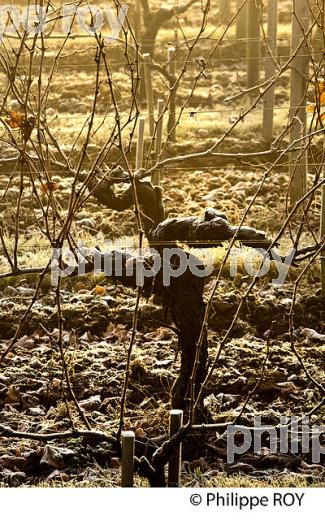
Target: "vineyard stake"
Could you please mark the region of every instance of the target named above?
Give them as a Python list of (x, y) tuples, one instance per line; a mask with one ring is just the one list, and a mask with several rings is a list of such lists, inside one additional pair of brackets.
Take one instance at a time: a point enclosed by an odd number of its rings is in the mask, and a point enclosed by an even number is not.
[(135, 437), (134, 432), (130, 431), (123, 431), (122, 434), (122, 477), (121, 481), (122, 487), (133, 487), (134, 479), (134, 457)]
[(135, 38), (138, 44), (140, 44), (141, 28), (141, 0), (133, 0), (133, 4), (134, 26), (134, 32)]
[[(308, 84), (308, 69), (309, 65), (308, 46), (304, 42), (296, 53), (297, 48), (304, 37), (303, 31), (308, 31), (309, 19), (308, 3), (304, 0), (293, 0), (292, 28), (291, 49), (291, 55), (296, 54), (291, 64), (290, 93), (290, 106), (289, 117), (291, 122), (290, 135), (290, 144), (301, 137), (306, 132), (306, 95)], [(292, 207), (304, 194), (306, 190), (307, 164), (307, 152), (301, 155), (301, 151), (298, 150), (290, 153), (290, 203)], [(301, 146), (305, 146), (303, 142)]]
[(219, 21), (222, 23), (227, 24), (229, 21), (231, 17), (231, 3), (228, 1), (230, 0), (219, 0)]
[(258, 84), (259, 80), (260, 64), (260, 25), (261, 9), (259, 0), (248, 0), (247, 9), (247, 88), (251, 88)]
[[(241, 9), (237, 16), (236, 21), (236, 39), (239, 40), (244, 40), (246, 39), (247, 29), (247, 2)], [(237, 0), (236, 6), (237, 12), (238, 12), (244, 1), (245, 0)]]
[[(265, 68), (265, 80), (267, 81), (274, 76), (276, 69), (276, 65), (274, 61), (276, 59), (277, 41), (277, 0), (268, 0), (268, 23), (267, 34), (268, 48), (266, 49)], [(263, 137), (268, 143), (272, 142), (273, 136), (274, 103), (275, 97), (275, 84), (273, 84), (265, 94), (264, 100), (263, 117)]]
[(174, 87), (176, 72), (175, 51), (176, 51), (175, 47), (168, 47), (168, 72), (170, 76), (169, 86), (170, 88), (169, 113), (168, 123), (167, 128), (167, 132), (170, 136), (170, 140), (175, 143), (176, 137), (176, 130), (175, 126), (176, 122), (176, 89)]
[(149, 125), (149, 131), (150, 137), (153, 136), (154, 130), (154, 100), (152, 84), (152, 77), (151, 73), (150, 62), (151, 58), (149, 53), (143, 54), (144, 66), (144, 73), (146, 92), (147, 105)]
[(137, 137), (136, 158), (136, 171), (138, 171), (142, 168), (143, 164), (144, 144), (144, 136), (145, 122), (145, 118), (141, 116), (138, 120), (138, 132)]
[[(157, 109), (156, 136), (154, 156), (155, 156), (155, 160), (158, 160), (161, 151), (162, 143), (163, 121), (163, 114), (165, 103), (163, 99), (159, 99), (157, 105)], [(160, 174), (159, 170), (155, 170), (152, 175), (152, 185), (160, 185)]]

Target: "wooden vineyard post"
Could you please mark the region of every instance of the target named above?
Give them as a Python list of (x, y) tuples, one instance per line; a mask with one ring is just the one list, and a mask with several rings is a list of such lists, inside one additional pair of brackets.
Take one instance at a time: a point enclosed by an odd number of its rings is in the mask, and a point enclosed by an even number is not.
[(168, 47), (168, 72), (170, 76), (169, 86), (171, 90), (170, 89), (169, 111), (169, 115), (167, 128), (167, 132), (171, 141), (175, 143), (176, 137), (176, 126), (175, 128), (176, 120), (176, 88), (173, 89), (176, 77), (176, 73), (175, 52), (175, 47)]
[(134, 479), (134, 459), (135, 437), (134, 432), (130, 431), (123, 431), (122, 434), (122, 476), (121, 483), (122, 487), (133, 487)]
[[(164, 99), (159, 99), (157, 106), (157, 112), (156, 133), (155, 148), (154, 152), (155, 160), (158, 160), (161, 151), (162, 143), (163, 121), (163, 115), (165, 104)], [(160, 183), (160, 174), (158, 169), (152, 175), (152, 184), (158, 186)]]
[[(177, 449), (175, 449), (172, 456), (169, 460), (168, 471), (168, 487), (178, 487), (180, 483), (181, 463), (181, 457), (182, 449), (180, 444)], [(170, 437), (177, 433), (183, 424), (183, 410), (171, 410), (170, 415)]]
[(219, 0), (218, 5), (219, 3), (219, 21), (224, 24), (226, 24), (230, 21), (231, 15), (231, 2), (228, 0)]
[(136, 171), (138, 171), (142, 168), (143, 164), (144, 144), (144, 135), (145, 123), (145, 119), (144, 117), (140, 117), (138, 121), (138, 132), (137, 137), (136, 158), (136, 163), (135, 167)]
[(239, 43), (244, 43), (245, 38), (246, 40), (247, 28), (247, 3), (242, 7), (244, 0), (237, 0), (236, 4), (236, 8), (238, 13), (236, 20), (236, 39), (238, 40), (242, 40), (244, 41)]
[(140, 36), (141, 38), (141, 0), (132, 0), (131, 4), (129, 6), (127, 14), (127, 18), (130, 26), (132, 30), (133, 36), (136, 42), (140, 45), (141, 45)]
[(140, 44), (141, 28), (141, 0), (133, 0), (133, 5), (134, 25), (134, 32), (135, 38), (138, 44)]
[[(267, 44), (265, 64), (265, 80), (268, 80), (274, 76), (276, 69), (275, 63), (277, 46), (276, 42), (277, 40), (277, 8), (278, 0), (268, 0), (268, 16), (267, 39)], [(264, 97), (263, 120), (263, 137), (268, 143), (272, 142), (273, 136), (274, 103), (275, 97), (275, 84), (273, 84), (266, 93)]]
[(144, 71), (145, 83), (146, 93), (147, 105), (149, 125), (149, 129), (150, 137), (153, 136), (154, 130), (154, 99), (152, 85), (152, 79), (150, 65), (150, 54), (148, 53), (143, 54), (144, 66)]
[(259, 0), (248, 0), (247, 9), (247, 88), (251, 88), (258, 84), (259, 80), (260, 66), (260, 25), (261, 9)]
[[(308, 72), (309, 64), (308, 47), (304, 41), (297, 52), (297, 48), (304, 39), (304, 32), (308, 29), (309, 23), (309, 8), (308, 3), (304, 0), (293, 0), (292, 28), (291, 49), (291, 55), (295, 55), (291, 65), (290, 94), (290, 109), (289, 116), (292, 123), (290, 130), (290, 144), (301, 137), (306, 132), (306, 96), (308, 85)], [(290, 203), (292, 207), (304, 194), (306, 190), (307, 164), (307, 152), (302, 154), (299, 150), (290, 153)], [(302, 142), (301, 147), (305, 144)]]
[[(138, 120), (138, 132), (137, 136), (136, 155), (136, 162), (135, 166), (136, 172), (137, 172), (142, 169), (143, 165), (144, 147), (144, 138), (145, 122), (145, 118), (141, 116)], [(136, 205), (136, 200), (135, 202), (135, 207)]]

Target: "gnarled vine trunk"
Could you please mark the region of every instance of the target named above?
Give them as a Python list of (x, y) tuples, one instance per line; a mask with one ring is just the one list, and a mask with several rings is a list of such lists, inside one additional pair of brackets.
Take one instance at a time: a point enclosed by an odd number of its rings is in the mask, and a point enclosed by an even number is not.
[[(155, 294), (161, 298), (162, 304), (169, 313), (177, 329), (179, 349), (181, 356), (180, 372), (172, 390), (172, 406), (186, 411), (189, 407), (192, 383), (194, 390), (192, 397), (196, 398), (207, 373), (208, 343), (206, 329), (203, 325), (205, 310), (203, 295), (205, 281), (204, 277), (196, 275), (188, 267), (182, 275), (171, 277), (169, 286), (164, 285), (163, 267), (167, 267), (163, 265), (154, 278), (145, 278), (144, 291), (146, 295)], [(231, 226), (227, 219), (226, 215), (214, 209), (207, 209), (203, 218), (191, 217), (164, 219), (164, 212), (161, 190), (146, 181), (137, 181), (135, 185), (141, 213), (142, 226), (150, 244), (162, 259), (166, 248), (175, 247), (179, 241), (193, 247), (215, 247), (236, 236), (241, 243), (254, 247), (268, 248), (272, 242), (267, 240), (264, 233), (252, 228)], [(105, 180), (98, 185), (93, 180), (90, 186), (92, 193), (100, 202), (117, 211), (122, 211), (134, 205), (134, 195), (131, 185), (122, 195), (116, 196), (109, 181)], [(122, 275), (115, 277), (125, 285), (136, 287), (137, 283), (135, 274), (127, 275), (125, 270)], [(199, 267), (203, 265), (193, 254), (187, 253), (178, 246), (180, 251), (187, 255), (187, 260)], [(170, 258), (169, 269), (174, 270), (179, 267), (179, 256)], [(202, 417), (202, 403), (198, 403), (198, 411)], [(125, 256), (125, 266), (130, 259)], [(193, 374), (194, 380), (191, 384)]]

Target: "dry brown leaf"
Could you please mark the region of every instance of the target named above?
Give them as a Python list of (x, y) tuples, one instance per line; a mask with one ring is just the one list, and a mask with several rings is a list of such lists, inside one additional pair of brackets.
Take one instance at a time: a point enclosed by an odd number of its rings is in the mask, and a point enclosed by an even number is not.
[(141, 438), (142, 438), (146, 437), (145, 430), (144, 432), (143, 428), (140, 427), (135, 430), (135, 436)]
[(26, 121), (26, 115), (24, 114), (13, 111), (9, 113), (10, 117), (5, 119), (5, 121), (11, 129), (18, 129), (23, 127), (23, 126)]
[(50, 193), (48, 192), (53, 192), (59, 189), (60, 186), (59, 183), (53, 181), (49, 181), (44, 183), (41, 185), (41, 191), (45, 194)]
[(8, 388), (7, 398), (6, 399), (6, 403), (11, 404), (20, 404), (21, 402), (22, 397), (20, 391), (15, 386), (11, 385)]
[(97, 295), (102, 297), (103, 296), (106, 294), (106, 289), (104, 287), (97, 285), (94, 290), (94, 293)]

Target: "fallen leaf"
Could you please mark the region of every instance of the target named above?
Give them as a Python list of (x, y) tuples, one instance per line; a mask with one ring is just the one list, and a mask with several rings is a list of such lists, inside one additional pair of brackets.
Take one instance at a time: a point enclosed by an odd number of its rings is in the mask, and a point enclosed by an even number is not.
[(135, 436), (141, 438), (142, 438), (146, 437), (145, 430), (144, 432), (143, 428), (140, 427), (135, 430)]
[(41, 185), (41, 191), (45, 194), (56, 191), (59, 189), (60, 185), (59, 183), (52, 181), (47, 181)]
[(97, 295), (102, 297), (103, 296), (106, 294), (106, 290), (105, 287), (104, 287), (97, 285), (96, 286), (94, 290), (94, 293)]
[(120, 461), (117, 457), (113, 457), (111, 460), (110, 464), (110, 468), (115, 469), (119, 469), (120, 467)]
[(6, 400), (6, 404), (20, 404), (22, 399), (22, 397), (20, 391), (15, 386), (11, 385), (8, 387), (8, 391)]
[(5, 121), (11, 129), (17, 129), (22, 128), (24, 123), (26, 120), (26, 115), (24, 114), (13, 111), (9, 113), (10, 117), (5, 119)]

